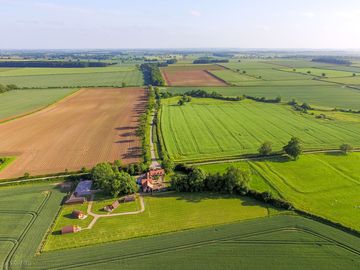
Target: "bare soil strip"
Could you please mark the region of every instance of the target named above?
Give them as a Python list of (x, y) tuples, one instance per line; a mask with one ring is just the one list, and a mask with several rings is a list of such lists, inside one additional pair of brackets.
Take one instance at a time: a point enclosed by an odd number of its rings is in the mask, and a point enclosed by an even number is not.
[(135, 131), (138, 125), (139, 115), (144, 112), (147, 101), (147, 95), (145, 90), (141, 88), (125, 88), (119, 89), (99, 88), (95, 89), (82, 89), (75, 94), (55, 105), (30, 115), (0, 125), (0, 156), (5, 156), (11, 153), (16, 154), (17, 159), (0, 173), (0, 178), (9, 178), (22, 176), (26, 171), (32, 175), (46, 174), (64, 171), (66, 169), (71, 171), (80, 169), (84, 167), (90, 168), (100, 162), (120, 159), (125, 164), (137, 162), (141, 159), (141, 146), (140, 139), (136, 136)]

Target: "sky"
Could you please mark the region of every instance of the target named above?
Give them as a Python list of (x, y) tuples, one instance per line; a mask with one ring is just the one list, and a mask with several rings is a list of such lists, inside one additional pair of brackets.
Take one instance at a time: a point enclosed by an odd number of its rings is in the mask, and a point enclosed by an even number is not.
[(0, 49), (84, 49), (159, 48), (252, 48), (289, 49), (360, 49), (360, 0), (304, 0), (300, 1), (286, 0), (140, 0), (0, 0)]

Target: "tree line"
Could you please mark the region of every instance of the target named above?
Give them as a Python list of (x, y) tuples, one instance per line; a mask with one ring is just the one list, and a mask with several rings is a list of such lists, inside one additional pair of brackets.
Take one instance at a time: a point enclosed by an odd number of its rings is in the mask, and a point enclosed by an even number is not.
[(229, 61), (229, 59), (220, 59), (209, 57), (202, 57), (200, 58), (199, 58), (193, 61), (193, 64), (204, 64), (221, 63), (228, 63)]
[(27, 67), (52, 68), (75, 68), (96, 67), (104, 67), (115, 64), (115, 63), (94, 62), (78, 61), (0, 61), (0, 67), (14, 67), (23, 68)]
[(318, 62), (334, 64), (345, 65), (350, 65), (353, 63), (350, 61), (345, 59), (334, 57), (328, 56), (324, 56), (322, 57), (318, 57), (311, 60), (314, 62)]
[(18, 87), (14, 84), (4, 85), (0, 84), (0, 93), (8, 92), (9, 91), (18, 89)]
[(158, 63), (144, 63), (140, 65), (140, 69), (143, 73), (144, 79), (146, 85), (159, 86), (164, 86), (165, 84), (165, 82), (160, 71)]
[(238, 194), (244, 196), (248, 196), (260, 201), (272, 204), (276, 207), (290, 210), (294, 207), (288, 202), (280, 198), (275, 198), (271, 192), (260, 192), (250, 189), (249, 184), (251, 177), (250, 172), (231, 166), (222, 174), (218, 173), (210, 174), (199, 168), (195, 167), (189, 167), (185, 165), (176, 165), (176, 170), (181, 172), (174, 175), (171, 180), (171, 187), (178, 192), (214, 192), (224, 194)]

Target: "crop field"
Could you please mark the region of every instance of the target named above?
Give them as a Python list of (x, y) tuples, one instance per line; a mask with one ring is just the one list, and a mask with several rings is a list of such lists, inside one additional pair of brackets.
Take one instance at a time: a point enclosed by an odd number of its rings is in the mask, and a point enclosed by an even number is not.
[(210, 73), (209, 70), (221, 70), (222, 67), (214, 65), (194, 65), (190, 66), (173, 66), (160, 69), (165, 80), (167, 85), (172, 86), (226, 86), (225, 82), (219, 79)]
[(99, 73), (120, 72), (127, 72), (136, 70), (135, 66), (113, 66), (109, 67), (73, 68), (0, 68), (0, 77), (27, 76), (51, 75), (60, 75), (69, 74), (73, 75), (80, 74), (95, 74)]
[(184, 93), (190, 90), (196, 90), (200, 89), (210, 93), (215, 91), (225, 96), (239, 96), (246, 95), (258, 97), (264, 97), (269, 99), (273, 99), (278, 96), (280, 96), (284, 102), (290, 101), (293, 99), (301, 103), (306, 102), (311, 105), (316, 107), (331, 108), (342, 108), (347, 109), (360, 110), (360, 90), (350, 88), (342, 86), (323, 83), (322, 85), (298, 86), (253, 86), (231, 87), (168, 87), (164, 90), (174, 93)]
[(7, 92), (0, 94), (0, 122), (15, 117), (35, 111), (45, 107), (75, 92), (78, 89), (30, 89), (26, 90), (15, 90)]
[(214, 171), (221, 172), (231, 165), (246, 169), (250, 167), (254, 177), (258, 183), (262, 180), (273, 187), (282, 197), (290, 201), (298, 208), (306, 211), (342, 224), (353, 229), (360, 230), (360, 217), (359, 215), (360, 203), (358, 195), (360, 191), (360, 166), (360, 153), (352, 153), (347, 155), (335, 154), (308, 154), (301, 156), (299, 160), (292, 162), (287, 161), (283, 158), (258, 161), (219, 164), (213, 165), (204, 165), (203, 168), (207, 171), (212, 172)]
[(217, 77), (225, 81), (231, 85), (237, 85), (247, 81), (255, 81), (259, 79), (251, 76), (230, 70), (214, 70), (210, 72)]
[[(243, 220), (268, 216), (270, 213), (275, 215), (279, 211), (267, 207), (263, 204), (258, 204), (254, 200), (244, 197), (226, 195), (206, 194), (189, 194), (165, 193), (154, 196), (147, 196), (144, 198), (145, 202), (145, 211), (140, 214), (99, 219), (91, 230), (85, 230), (77, 234), (59, 235), (57, 231), (60, 228), (56, 227), (54, 231), (47, 240), (45, 247), (46, 251), (59, 249), (63, 249), (107, 242), (109, 241), (130, 239), (136, 237), (146, 236), (188, 229), (233, 222)], [(63, 224), (64, 216), (60, 216), (60, 219), (56, 222)]]
[(37, 69), (32, 68), (26, 69), (13, 69), (0, 72), (0, 84), (15, 84), (19, 87), (24, 88), (39, 87), (37, 88), (58, 87), (87, 87), (108, 86), (121, 87), (122, 83), (124, 83), (128, 86), (140, 86), (144, 84), (142, 73), (139, 70), (120, 67), (121, 68), (114, 67), (101, 69), (101, 68), (86, 68), (82, 69), (78, 68), (72, 73), (65, 68), (59, 69), (60, 68), (50, 69), (51, 68)]
[(0, 135), (7, 140), (0, 140), (0, 156), (14, 156), (18, 158), (0, 172), (0, 178), (6, 178), (22, 176), (26, 172), (35, 175), (59, 172), (66, 170), (78, 170), (84, 167), (90, 168), (100, 162), (120, 159), (125, 164), (139, 161), (141, 155), (140, 140), (135, 133), (139, 116), (144, 110), (147, 102), (145, 89), (140, 88), (100, 89), (82, 89), (74, 95), (65, 100), (38, 112), (0, 125)]
[(335, 119), (333, 120), (317, 119), (312, 115), (302, 114), (285, 105), (270, 104), (246, 100), (239, 102), (229, 102), (210, 99), (194, 99), (189, 103), (183, 106), (176, 105), (177, 99), (172, 98), (162, 101), (161, 124), (161, 129), (166, 150), (175, 161), (190, 162), (238, 157), (245, 154), (252, 154), (257, 153), (258, 146), (265, 141), (272, 141), (274, 151), (280, 150), (289, 140), (293, 136), (297, 136), (303, 141), (305, 149), (338, 149), (339, 145), (346, 142), (358, 147), (360, 146), (360, 123), (351, 121)]
[(0, 220), (1, 224), (0, 231), (0, 256), (1, 268), (7, 269), (12, 264), (20, 269), (24, 264), (24, 258), (28, 259), (34, 256), (47, 230), (55, 216), (59, 207), (59, 203), (64, 195), (60, 193), (54, 185), (46, 184), (34, 184), (21, 186), (3, 187), (0, 188), (0, 210), (1, 216)]

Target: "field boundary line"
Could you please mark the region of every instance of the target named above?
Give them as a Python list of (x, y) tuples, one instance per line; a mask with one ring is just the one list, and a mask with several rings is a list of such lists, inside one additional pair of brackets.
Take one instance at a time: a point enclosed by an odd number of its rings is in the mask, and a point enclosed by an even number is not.
[[(223, 159), (216, 159), (205, 161), (182, 161), (189, 165), (208, 165), (213, 164), (230, 163), (234, 163), (244, 161), (266, 160), (270, 159), (270, 160), (274, 158), (283, 156), (283, 154), (272, 154), (274, 155), (266, 156), (260, 156), (232, 158), (226, 159), (226, 157)], [(304, 155), (308, 154), (329, 153), (342, 153), (342, 151), (341, 150), (333, 149), (330, 149), (326, 150), (307, 150), (303, 151)], [(356, 148), (350, 152), (360, 152), (360, 148)]]
[[(74, 87), (74, 89), (78, 89), (73, 91), (75, 92), (70, 93), (62, 98), (54, 102), (44, 106), (44, 107), (39, 108), (29, 112), (17, 115), (3, 119), (0, 119), (0, 124), (2, 124), (22, 118), (36, 113), (49, 108), (56, 105), (61, 102), (70, 98), (81, 90), (81, 88), (78, 88)], [(43, 89), (47, 89), (49, 88), (45, 88)], [(21, 91), (25, 91), (27, 90), (23, 90)], [(33, 89), (36, 90), (37, 88)], [(69, 88), (71, 88), (70, 86)], [(66, 89), (65, 87), (64, 89)]]

